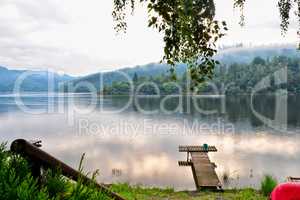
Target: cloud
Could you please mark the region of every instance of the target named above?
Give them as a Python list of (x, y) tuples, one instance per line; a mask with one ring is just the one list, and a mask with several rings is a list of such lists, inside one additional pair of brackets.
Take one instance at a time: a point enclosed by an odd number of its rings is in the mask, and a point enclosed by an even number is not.
[(58, 1), (52, 0), (43, 0), (45, 1), (31, 0), (22, 1), (16, 0), (5, 0), (0, 2), (0, 53), (0, 59), (1, 65), (5, 65), (16, 68), (51, 68), (62, 71), (72, 72), (71, 66), (80, 68), (84, 65), (89, 65), (93, 64), (89, 57), (70, 48), (64, 48), (60, 46), (56, 46), (43, 41), (44, 38), (51, 37), (51, 31), (56, 30), (62, 31), (61, 27), (67, 26), (71, 19), (64, 11), (61, 7), (62, 4)]
[(64, 72), (72, 72), (75, 67), (79, 69), (84, 68), (82, 69), (95, 70), (93, 69), (88, 69), (88, 67), (93, 65), (93, 60), (89, 56), (82, 54), (76, 52), (69, 49), (65, 49), (46, 46), (36, 45), (29, 43), (22, 43), (6, 42), (2, 41), (0, 47), (0, 52), (4, 52), (0, 54), (1, 64), (15, 68), (26, 68), (45, 69), (49, 68)]
[(63, 11), (60, 7), (57, 1), (45, 0), (44, 1), (30, 0), (22, 1), (18, 0), (4, 0), (0, 2), (0, 30), (1, 36), (11, 37), (15, 37), (17, 36), (21, 37), (32, 32), (45, 28), (52, 26), (54, 24), (66, 24), (68, 21), (68, 17)]
[[(10, 12), (13, 12), (8, 15), (12, 18), (17, 18), (22, 19), (26, 21), (28, 20), (39, 21), (45, 21), (59, 23), (66, 23), (67, 21), (66, 14), (62, 8), (61, 5), (62, 5), (60, 1), (56, 0), (45, 0), (41, 1), (37, 0), (28, 0), (24, 1), (16, 0), (3, 0), (0, 2), (0, 6)], [(2, 15), (2, 17), (7, 17), (4, 15)], [(8, 12), (5, 13), (8, 14)]]
[[(129, 65), (146, 63), (152, 61), (158, 61), (161, 56), (161, 38), (153, 30), (147, 29), (147, 22), (146, 15), (142, 17), (137, 12), (137, 17), (133, 20), (129, 19), (129, 23), (139, 28), (129, 29), (128, 34), (116, 37), (113, 27), (113, 22), (111, 14), (112, 8), (112, 2), (93, 0), (87, 2), (80, 0), (67, 0), (63, 1), (55, 0), (28, 0), (24, 1), (18, 0), (2, 0), (0, 3), (0, 64), (10, 67), (43, 68), (50, 67), (56, 70), (62, 70), (68, 73), (81, 75), (103, 70), (109, 70), (123, 66)], [(142, 11), (142, 15), (146, 13)]]
[[(68, 73), (81, 75), (96, 72), (102, 70), (110, 70), (126, 66), (131, 66), (160, 61), (163, 55), (163, 42), (162, 35), (155, 30), (147, 28), (147, 8), (143, 7), (136, 9), (135, 16), (127, 18), (129, 26), (127, 34), (117, 36), (113, 28), (113, 20), (111, 15), (113, 1), (91, 0), (87, 1), (79, 0), (10, 0), (0, 0), (0, 65), (5, 65), (9, 67), (26, 68), (51, 68)], [(246, 27), (242, 28), (238, 25), (239, 13), (232, 10), (232, 5), (222, 0), (217, 0), (217, 14), (219, 19), (225, 19), (229, 25), (228, 36), (223, 38), (222, 43), (236, 43), (243, 42), (270, 43), (276, 41), (289, 42), (296, 37), (296, 33), (291, 33), (283, 40), (280, 34), (280, 29), (275, 27), (279, 20), (277, 7), (269, 1), (252, 0), (247, 3), (246, 16)], [(253, 10), (257, 11), (254, 15)]]

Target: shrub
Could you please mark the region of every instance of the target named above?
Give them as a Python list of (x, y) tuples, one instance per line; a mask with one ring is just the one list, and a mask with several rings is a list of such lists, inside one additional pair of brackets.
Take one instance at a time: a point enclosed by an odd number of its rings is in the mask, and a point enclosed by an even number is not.
[[(48, 170), (44, 173), (42, 179), (44, 181), (39, 181), (34, 178), (31, 173), (28, 162), (23, 158), (7, 151), (6, 150), (5, 144), (0, 144), (0, 200), (10, 200), (14, 199), (23, 200), (96, 200), (100, 199), (105, 200), (112, 200), (107, 195), (95, 188), (92, 184), (87, 186), (83, 184), (81, 180), (79, 180), (75, 183), (69, 180), (62, 176), (59, 170), (54, 171)], [(95, 179), (96, 173), (93, 174), (93, 179)]]
[(277, 184), (277, 180), (270, 175), (265, 175), (262, 180), (261, 183), (261, 191), (265, 196), (269, 196), (273, 190), (276, 186)]
[(44, 187), (46, 187), (48, 191), (50, 197), (59, 197), (59, 199), (65, 199), (64, 196), (68, 189), (68, 183), (66, 179), (62, 176), (59, 170), (55, 172), (51, 170), (47, 170), (45, 173), (44, 177), (45, 179)]
[(37, 180), (36, 180), (31, 176), (28, 164), (22, 157), (12, 154), (4, 149), (6, 149), (4, 144), (0, 144), (0, 200), (10, 200), (14, 199), (23, 200), (46, 200), (50, 199), (46, 190), (47, 189), (40, 189), (37, 184)]

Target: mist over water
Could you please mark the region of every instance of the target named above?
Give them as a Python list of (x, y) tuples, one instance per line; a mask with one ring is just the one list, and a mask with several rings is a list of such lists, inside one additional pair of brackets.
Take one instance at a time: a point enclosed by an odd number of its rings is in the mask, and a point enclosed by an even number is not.
[[(77, 169), (82, 152), (87, 154), (84, 164), (86, 171), (100, 170), (99, 181), (107, 183), (116, 182), (128, 182), (132, 184), (136, 184), (165, 187), (172, 186), (178, 190), (189, 189), (195, 189), (191, 169), (187, 167), (178, 167), (177, 160), (186, 160), (186, 154), (178, 152), (178, 145), (201, 145), (205, 143), (217, 146), (218, 152), (209, 154), (212, 161), (218, 166), (216, 170), (220, 178), (225, 173), (229, 174), (231, 184), (227, 187), (259, 186), (259, 181), (262, 175), (266, 173), (273, 175), (282, 181), (288, 176), (299, 176), (300, 158), (300, 142), (299, 138), (300, 128), (300, 96), (290, 96), (288, 100), (288, 124), (286, 132), (277, 131), (265, 125), (252, 112), (249, 105), (250, 101), (248, 96), (202, 98), (196, 101), (197, 105), (207, 111), (215, 110), (209, 114), (198, 113), (195, 107), (184, 99), (180, 112), (171, 112), (178, 108), (178, 98), (173, 98), (165, 102), (165, 107), (169, 112), (163, 112), (160, 108), (161, 98), (142, 97), (138, 99), (140, 107), (131, 102), (127, 103), (129, 97), (111, 97), (99, 98), (96, 102), (92, 102), (89, 94), (79, 94), (68, 96), (54, 95), (52, 99), (42, 94), (30, 94), (21, 97), (26, 107), (36, 110), (45, 111), (40, 114), (32, 114), (24, 112), (16, 105), (14, 95), (0, 95), (0, 129), (1, 141), (6, 141), (10, 144), (14, 139), (23, 138), (30, 140), (39, 139), (43, 141), (43, 149)], [(259, 101), (254, 101), (254, 108), (263, 115), (270, 117), (274, 116), (274, 96), (258, 96)], [(86, 112), (91, 104), (95, 104), (95, 108), (91, 112)], [(148, 114), (139, 111), (141, 107), (145, 111), (156, 111)], [(129, 105), (121, 112), (112, 112), (122, 108), (127, 104)], [(225, 110), (222, 106), (222, 101), (225, 102)], [(49, 108), (49, 102), (54, 105)]]

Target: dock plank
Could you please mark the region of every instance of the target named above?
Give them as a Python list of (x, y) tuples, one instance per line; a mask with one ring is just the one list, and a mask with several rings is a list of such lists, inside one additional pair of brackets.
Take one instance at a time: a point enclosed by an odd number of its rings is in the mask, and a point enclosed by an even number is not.
[(196, 179), (198, 183), (195, 185), (199, 185), (201, 187), (216, 187), (220, 186), (220, 182), (217, 175), (215, 171), (215, 167), (211, 162), (207, 154), (208, 153), (196, 152), (191, 152), (191, 161), (195, 170), (195, 175), (196, 175), (195, 179)]
[(217, 151), (216, 147), (212, 146), (208, 146), (208, 148), (206, 149), (202, 146), (179, 146), (179, 152), (215, 152)]

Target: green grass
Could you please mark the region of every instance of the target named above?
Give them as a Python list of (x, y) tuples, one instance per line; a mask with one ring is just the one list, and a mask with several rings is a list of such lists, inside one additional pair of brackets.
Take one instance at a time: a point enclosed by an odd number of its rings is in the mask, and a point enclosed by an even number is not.
[(180, 192), (176, 192), (170, 188), (163, 189), (157, 188), (145, 188), (138, 186), (130, 186), (126, 184), (111, 185), (112, 190), (119, 193), (124, 197), (129, 200), (136, 200), (134, 199), (143, 200), (189, 200), (238, 200), (267, 200), (267, 198), (258, 191), (253, 189), (231, 190), (227, 190), (223, 192), (211, 192), (207, 191), (203, 192), (190, 192), (186, 191)]
[(276, 179), (274, 178), (270, 175), (265, 175), (262, 180), (261, 183), (261, 189), (262, 193), (266, 196), (269, 196), (270, 194), (276, 186), (278, 184)]
[[(0, 199), (3, 200), (110, 200), (112, 199), (100, 192), (94, 187), (94, 184), (84, 185), (80, 179), (75, 182), (68, 179), (59, 174), (59, 170), (53, 171), (49, 170), (43, 173), (43, 177), (39, 182), (31, 176), (29, 165), (25, 159), (19, 156), (6, 151), (5, 145), (1, 144), (0, 147)], [(230, 190), (223, 192), (176, 192), (171, 188), (167, 188), (163, 189), (159, 188), (147, 188), (139, 186), (132, 186), (125, 184), (114, 184), (109, 188), (129, 200), (180, 200), (213, 200), (217, 199), (222, 200), (263, 200), (268, 199), (259, 192), (252, 189), (234, 190)], [(79, 170), (82, 170), (82, 158)], [(91, 175), (95, 179), (97, 172)]]

